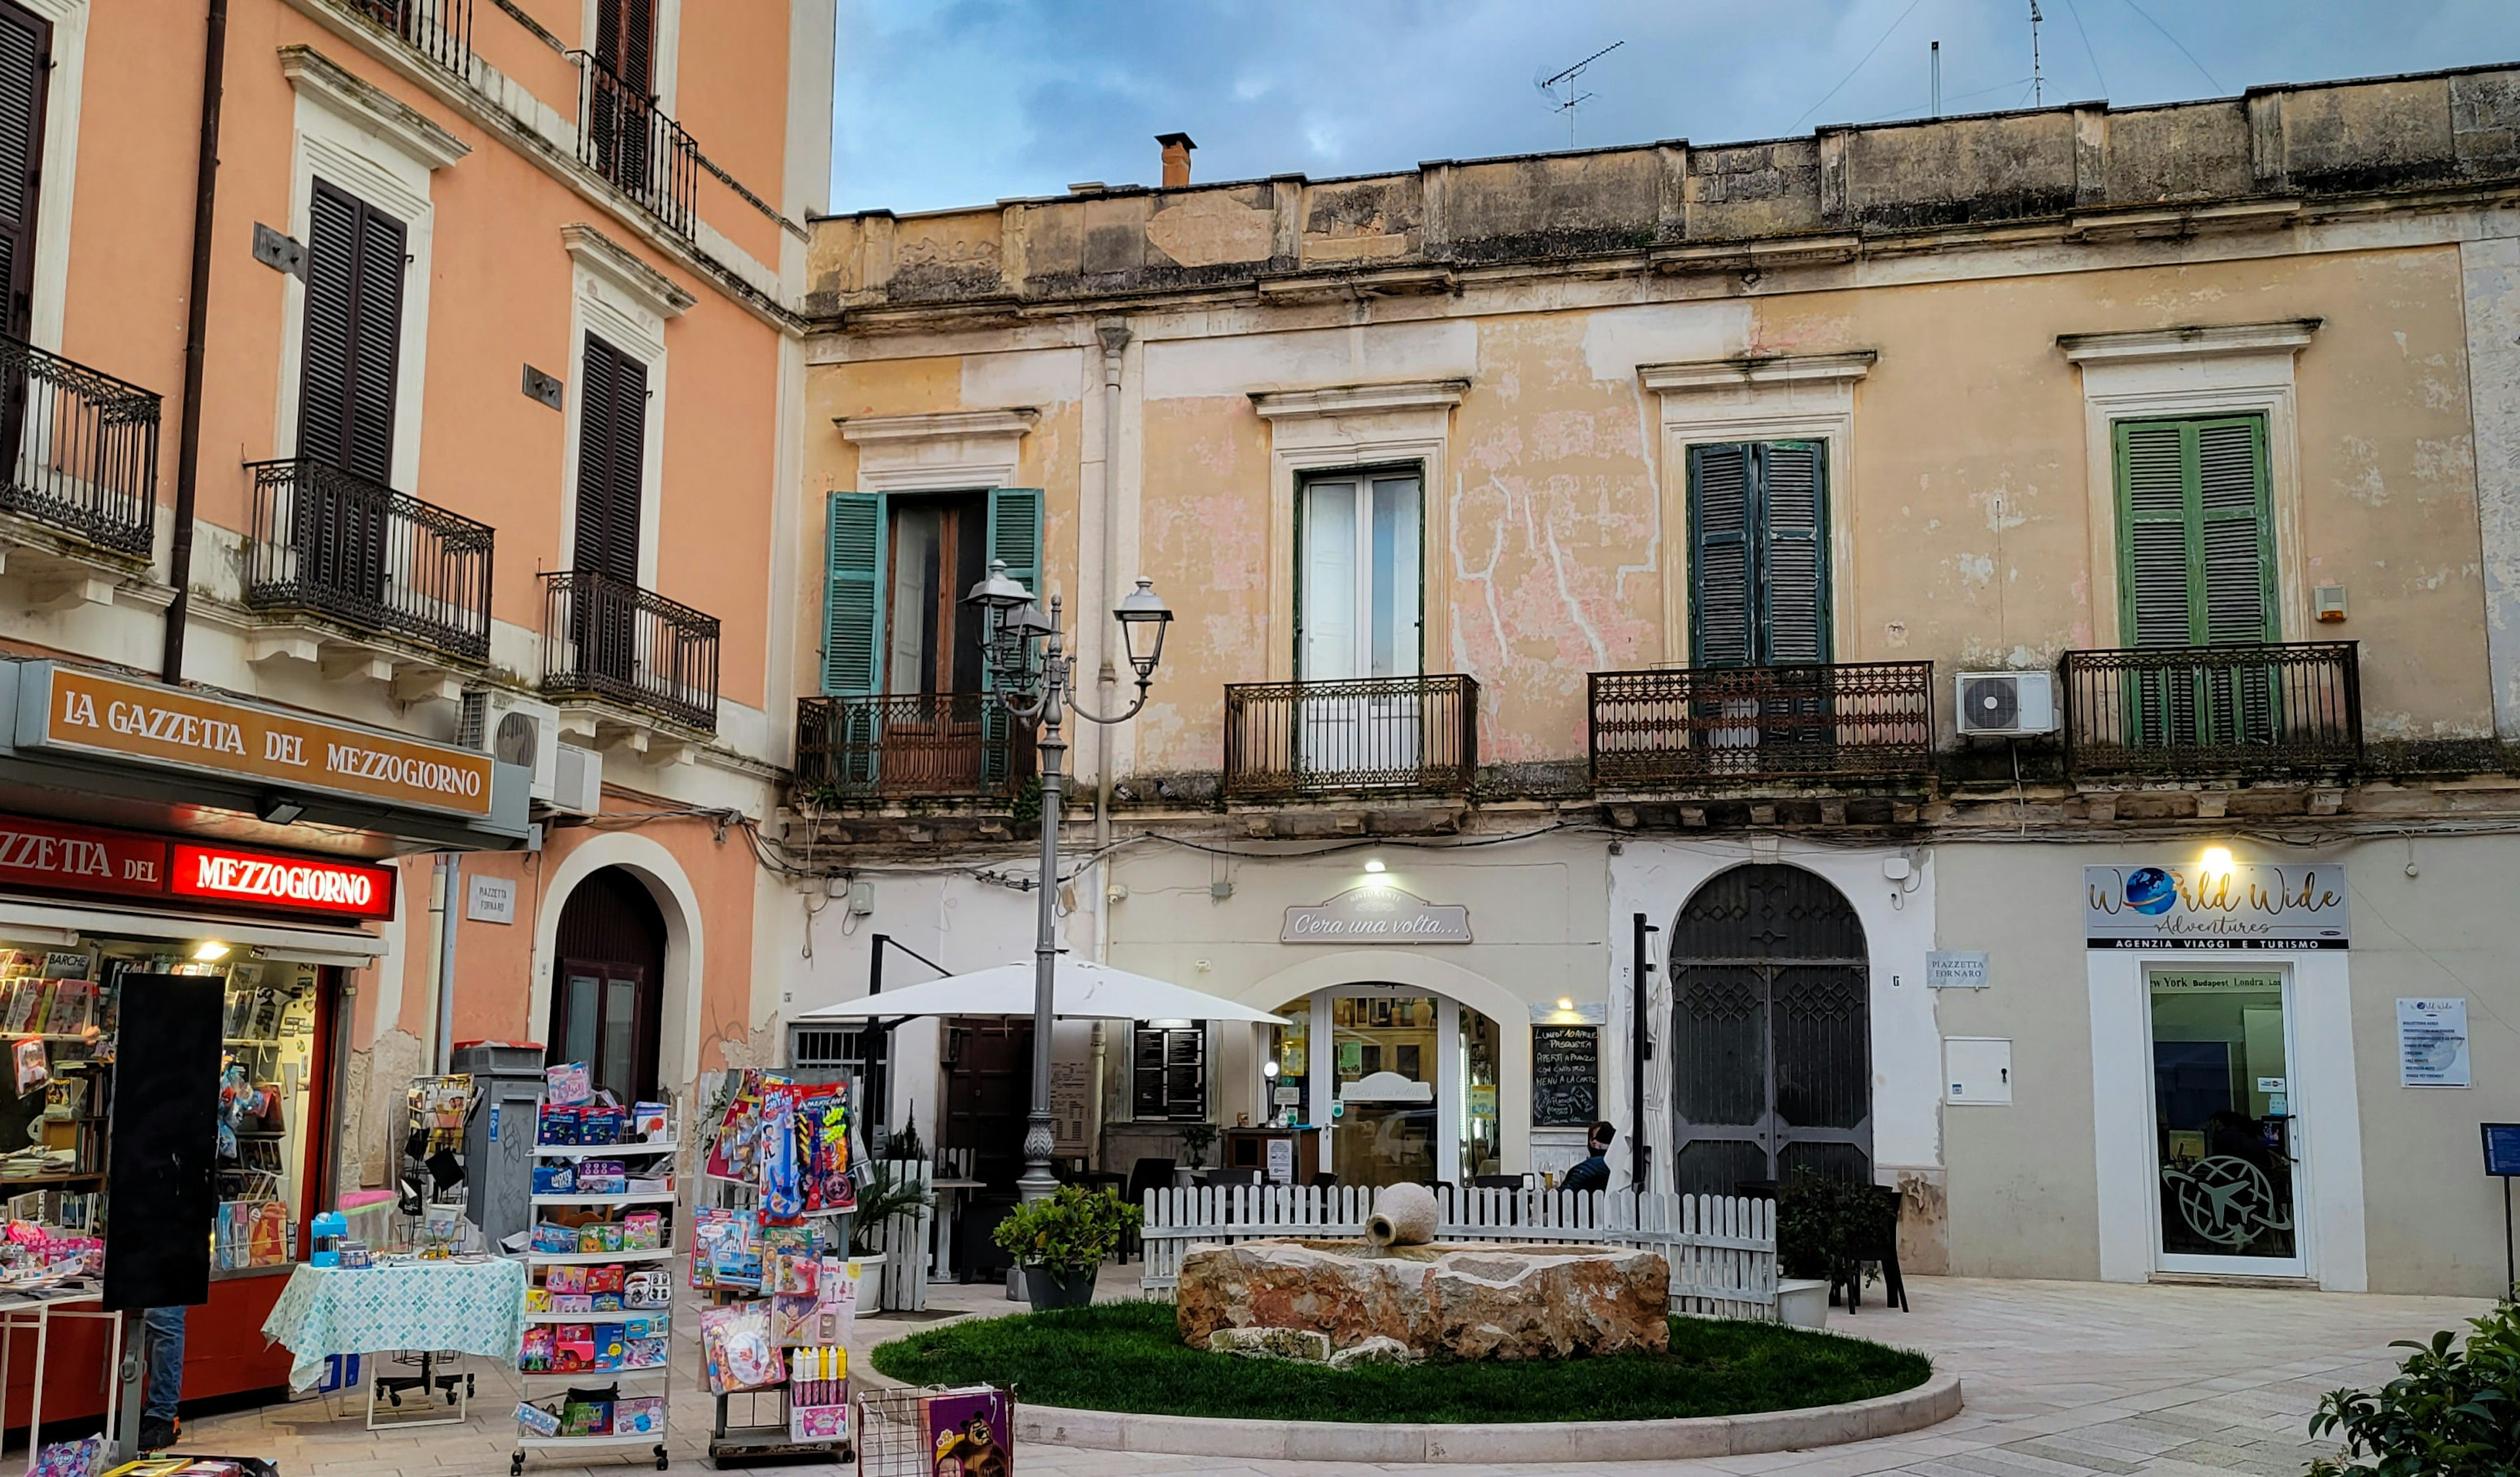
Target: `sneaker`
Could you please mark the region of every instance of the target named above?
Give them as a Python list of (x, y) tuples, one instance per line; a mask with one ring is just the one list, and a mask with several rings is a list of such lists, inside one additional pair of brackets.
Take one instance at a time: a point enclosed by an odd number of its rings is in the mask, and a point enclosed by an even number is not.
[(172, 1447), (178, 1440), (175, 1421), (144, 1414), (139, 1433), (139, 1445), (143, 1452), (158, 1452)]

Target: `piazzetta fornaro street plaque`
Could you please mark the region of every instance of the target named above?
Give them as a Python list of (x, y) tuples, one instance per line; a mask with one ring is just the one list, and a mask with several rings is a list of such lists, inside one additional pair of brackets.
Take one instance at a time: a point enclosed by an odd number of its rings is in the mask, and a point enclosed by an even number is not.
[(1393, 886), (1360, 886), (1317, 905), (1297, 905), (1285, 909), (1281, 942), (1337, 944), (1471, 943), (1469, 913), (1465, 906), (1434, 904)]

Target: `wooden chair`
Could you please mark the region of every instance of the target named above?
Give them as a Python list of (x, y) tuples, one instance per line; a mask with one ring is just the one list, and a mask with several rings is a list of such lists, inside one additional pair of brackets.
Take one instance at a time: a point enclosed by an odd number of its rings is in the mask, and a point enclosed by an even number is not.
[(1854, 1273), (1844, 1285), (1845, 1306), (1851, 1314), (1859, 1310), (1864, 1268), (1866, 1263), (1877, 1263), (1882, 1271), (1885, 1306), (1904, 1312), (1910, 1311), (1897, 1252), (1897, 1235), (1903, 1201), (1902, 1191), (1892, 1186), (1874, 1186), (1876, 1193), (1883, 1198), (1882, 1219), (1876, 1225), (1876, 1234), (1857, 1246)]

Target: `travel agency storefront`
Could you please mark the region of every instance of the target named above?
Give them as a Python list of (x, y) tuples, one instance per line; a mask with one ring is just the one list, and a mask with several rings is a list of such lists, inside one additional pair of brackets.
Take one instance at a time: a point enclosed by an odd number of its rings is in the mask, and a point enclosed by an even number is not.
[[(183, 1392), (190, 1402), (286, 1386), (288, 1351), (267, 1348), (258, 1330), (292, 1265), (304, 1255), (311, 1215), (334, 1206), (352, 978), (385, 949), (379, 925), (427, 901), (398, 897), (393, 856), (426, 849), (516, 847), (526, 838), (527, 774), (488, 756), (228, 698), (48, 661), (0, 660), (0, 1018), (21, 1092), (0, 1097), (0, 1190), (10, 1219), (106, 1239), (110, 1290), (117, 1255), (202, 1257), (210, 1263), (208, 1304), (193, 1309)], [(117, 1139), (142, 1142), (154, 1084), (115, 1077), (123, 1028), (186, 976), (215, 976), (221, 999), (222, 1084), (244, 1095), (214, 1161), (215, 1216), (188, 1233), (163, 1224), (162, 1206), (116, 1207)], [(49, 1424), (103, 1412), (106, 1325), (80, 1319), (51, 1328), (42, 1417)], [(32, 1361), (14, 1366), (4, 1413), (13, 1426), (28, 1414)]]
[[(1297, 1183), (1334, 1174), (1339, 1184), (1465, 1183), (1480, 1176), (1560, 1171), (1581, 1157), (1585, 1125), (1606, 1110), (1625, 1070), (1610, 1030), (1603, 918), (1604, 851), (1597, 836), (1547, 835), (1485, 847), (1361, 845), (1309, 854), (1142, 848), (1112, 864), (1109, 962), (1278, 1014), (1277, 1027), (1138, 1021), (1099, 1052), (1102, 1164), (1124, 1173), (1140, 1158), (1181, 1159), (1184, 1122), (1212, 1121), (1227, 1132), (1221, 1157)], [(1269, 1139), (1290, 1144), (1271, 1161)]]

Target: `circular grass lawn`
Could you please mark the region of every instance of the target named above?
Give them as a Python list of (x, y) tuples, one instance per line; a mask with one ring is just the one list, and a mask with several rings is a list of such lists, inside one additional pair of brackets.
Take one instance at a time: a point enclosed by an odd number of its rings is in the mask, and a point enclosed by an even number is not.
[(1836, 1404), (1892, 1394), (1923, 1383), (1931, 1369), (1925, 1357), (1870, 1342), (1761, 1322), (1674, 1318), (1670, 1352), (1558, 1361), (1445, 1362), (1334, 1370), (1323, 1365), (1215, 1354), (1184, 1345), (1170, 1302), (1130, 1301), (948, 1324), (878, 1346), (871, 1357), (878, 1371), (906, 1383), (947, 1385), (986, 1382), (1011, 1386), (1021, 1403), (1069, 1409), (1223, 1418), (1374, 1423), (1465, 1423), (1633, 1420), (1739, 1414)]

